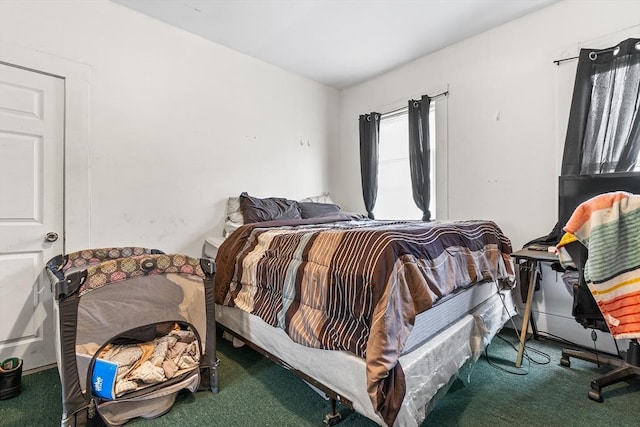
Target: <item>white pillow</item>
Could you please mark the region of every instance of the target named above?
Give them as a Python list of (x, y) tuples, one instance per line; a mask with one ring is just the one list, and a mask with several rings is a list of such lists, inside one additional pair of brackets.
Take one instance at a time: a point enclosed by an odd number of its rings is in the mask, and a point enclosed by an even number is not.
[(242, 212), (240, 204), (240, 197), (229, 197), (227, 205), (227, 219), (234, 223), (238, 223), (239, 225), (243, 225), (244, 221)]
[(223, 231), (223, 237), (227, 237), (233, 232), (243, 225), (242, 223), (232, 222), (234, 221), (226, 220), (225, 223)]

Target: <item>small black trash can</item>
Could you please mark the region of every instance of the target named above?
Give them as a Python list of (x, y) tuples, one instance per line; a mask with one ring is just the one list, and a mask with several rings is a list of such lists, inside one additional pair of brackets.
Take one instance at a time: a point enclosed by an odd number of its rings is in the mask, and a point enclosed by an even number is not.
[(23, 363), (21, 359), (14, 357), (3, 360), (0, 364), (0, 400), (8, 399), (17, 396), (21, 391), (21, 380)]

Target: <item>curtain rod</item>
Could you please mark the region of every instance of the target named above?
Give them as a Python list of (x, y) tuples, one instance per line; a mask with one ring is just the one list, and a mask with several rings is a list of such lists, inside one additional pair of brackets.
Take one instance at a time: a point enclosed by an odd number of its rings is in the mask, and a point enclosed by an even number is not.
[[(387, 116), (399, 113), (403, 111), (408, 109), (408, 106), (405, 106), (385, 113), (381, 113), (381, 116)], [(431, 100), (448, 95), (448, 90), (441, 93), (431, 96), (430, 97)]]
[[(615, 46), (613, 47), (600, 50), (592, 50), (589, 54), (589, 59), (594, 60), (597, 58), (598, 54), (606, 53), (610, 52), (614, 52), (614, 57), (617, 53), (616, 50), (619, 50), (619, 46)], [(565, 58), (552, 61), (557, 65), (558, 65), (562, 62), (578, 59), (579, 59), (579, 56), (573, 56), (575, 57)]]
[(579, 58), (578, 56), (573, 56), (575, 57), (565, 58), (552, 61), (557, 65), (560, 65), (560, 63), (568, 61), (575, 60)]

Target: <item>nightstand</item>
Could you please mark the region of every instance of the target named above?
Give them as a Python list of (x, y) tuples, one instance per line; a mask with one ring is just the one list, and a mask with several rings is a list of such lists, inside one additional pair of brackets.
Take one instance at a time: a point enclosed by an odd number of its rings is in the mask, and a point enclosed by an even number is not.
[(202, 257), (209, 258), (215, 260), (219, 247), (221, 246), (225, 239), (224, 237), (210, 237), (205, 240), (203, 245), (202, 252)]

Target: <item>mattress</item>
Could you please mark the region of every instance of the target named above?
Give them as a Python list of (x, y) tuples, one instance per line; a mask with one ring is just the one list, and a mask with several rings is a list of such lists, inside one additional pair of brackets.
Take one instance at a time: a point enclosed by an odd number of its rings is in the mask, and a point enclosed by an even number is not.
[[(405, 373), (407, 390), (402, 406), (394, 425), (399, 426), (418, 426), (427, 415), (438, 392), (443, 393), (464, 364), (475, 361), (485, 347), (508, 319), (515, 315), (515, 306), (510, 290), (499, 291), (494, 281), (472, 287), (453, 295), (417, 317), (415, 325), (399, 361)], [(345, 351), (332, 351), (306, 347), (293, 342), (282, 329), (272, 327), (258, 317), (234, 308), (219, 305), (216, 309), (216, 318), (219, 323), (281, 359), (293, 368), (305, 373), (351, 401), (356, 411), (383, 426), (383, 421), (374, 411), (366, 389), (366, 368), (364, 359)]]

